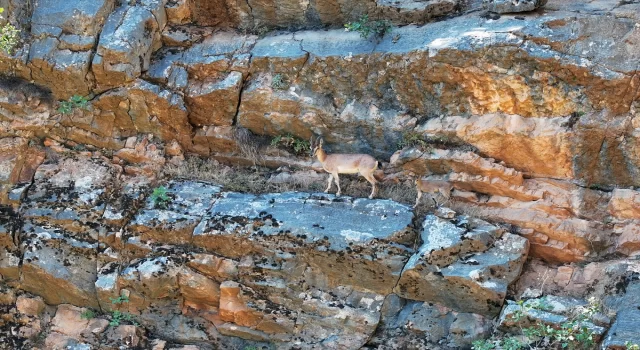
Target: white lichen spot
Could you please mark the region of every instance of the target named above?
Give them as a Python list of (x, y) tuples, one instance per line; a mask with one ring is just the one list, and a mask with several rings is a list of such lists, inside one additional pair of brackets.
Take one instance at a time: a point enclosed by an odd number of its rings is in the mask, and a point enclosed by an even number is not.
[(351, 241), (358, 242), (373, 238), (374, 236), (371, 234), (366, 232), (362, 232), (351, 230), (340, 230), (340, 235), (344, 237), (347, 241)]

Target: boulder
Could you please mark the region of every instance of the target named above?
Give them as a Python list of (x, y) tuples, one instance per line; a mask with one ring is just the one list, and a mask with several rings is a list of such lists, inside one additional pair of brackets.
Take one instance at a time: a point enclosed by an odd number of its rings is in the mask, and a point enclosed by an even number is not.
[[(423, 224), (422, 238), (423, 242), (417, 253), (412, 256), (404, 268), (402, 274), (394, 291), (400, 296), (407, 299), (439, 303), (456, 311), (474, 313), (490, 316), (498, 315), (505, 298), (508, 286), (517, 279), (527, 256), (529, 245), (527, 239), (507, 233), (485, 222), (461, 216), (451, 220), (428, 215)], [(449, 292), (442, 293), (443, 289)]]
[(89, 94), (92, 84), (89, 73), (95, 43), (101, 32), (106, 19), (113, 9), (115, 4), (114, 0), (104, 0), (96, 1), (84, 0), (71, 3), (59, 3), (55, 1), (40, 1), (34, 6), (31, 21), (31, 33), (35, 39), (31, 45), (28, 58), (28, 66), (32, 73), (30, 79), (35, 82), (50, 87), (56, 97), (65, 100), (76, 94), (84, 96)]
[[(135, 136), (139, 134), (152, 134), (165, 141), (177, 140), (184, 149), (191, 150), (191, 135), (192, 129), (188, 119), (188, 112), (181, 95), (170, 91), (144, 80), (139, 79), (127, 86), (114, 89), (101, 95), (94, 101), (93, 106), (103, 112), (107, 111), (114, 114), (113, 128), (118, 130), (119, 136), (124, 137)], [(125, 145), (120, 145), (119, 149)]]
[(166, 24), (167, 19), (164, 5), (166, 0), (146, 0), (132, 5), (124, 4), (115, 9), (108, 17), (98, 43), (96, 52), (91, 62), (96, 84), (96, 90), (100, 92), (121, 86), (133, 81), (149, 68), (151, 54), (161, 47), (160, 33)]
[(380, 323), (376, 332), (368, 344), (380, 348), (433, 348), (435, 344), (444, 344), (453, 348), (468, 348), (474, 340), (483, 339), (490, 333), (491, 327), (490, 320), (480, 315), (468, 313), (459, 313), (438, 304), (408, 300), (403, 299), (394, 294), (390, 294), (386, 298), (382, 308), (382, 313)]

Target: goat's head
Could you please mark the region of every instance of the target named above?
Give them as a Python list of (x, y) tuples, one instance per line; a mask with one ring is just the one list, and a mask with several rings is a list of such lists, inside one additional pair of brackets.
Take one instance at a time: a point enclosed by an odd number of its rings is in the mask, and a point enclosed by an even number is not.
[(315, 157), (318, 151), (322, 149), (323, 141), (323, 139), (319, 137), (318, 138), (314, 140), (313, 136), (312, 135), (310, 142), (310, 155), (311, 157)]

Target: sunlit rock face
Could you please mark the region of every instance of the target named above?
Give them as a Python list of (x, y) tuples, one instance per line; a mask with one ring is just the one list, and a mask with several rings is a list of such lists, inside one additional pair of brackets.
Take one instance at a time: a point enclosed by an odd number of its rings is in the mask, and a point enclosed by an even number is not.
[[(639, 178), (640, 7), (637, 1), (395, 1), (377, 0), (293, 2), (286, 0), (236, 2), (195, 0), (89, 1), (67, 2), (10, 0), (3, 15), (22, 31), (19, 45), (0, 57), (0, 98), (0, 299), (3, 309), (0, 337), (10, 333), (13, 348), (47, 328), (45, 347), (112, 345), (171, 347), (174, 342), (242, 349), (271, 345), (283, 348), (435, 347), (468, 348), (472, 341), (491, 334), (490, 318), (502, 313), (503, 329), (518, 327), (508, 321), (514, 305), (505, 301), (522, 296), (513, 283), (542, 283), (518, 276), (543, 271), (552, 276), (546, 294), (590, 292), (633, 303), (633, 273), (640, 270), (626, 260), (640, 252)], [(300, 173), (317, 180), (320, 167), (307, 158), (279, 149), (273, 139), (280, 136), (305, 140), (322, 135), (328, 152), (371, 153), (383, 166), (378, 172), (383, 190), (402, 186), (382, 181), (403, 181), (412, 192), (414, 180), (447, 182), (452, 188), (447, 205), (458, 213), (424, 214), (426, 200), (415, 211), (398, 202), (295, 192), (256, 194), (234, 192), (211, 183), (164, 178), (166, 166), (186, 166), (185, 158), (195, 154), (230, 163), (281, 169), (267, 175), (274, 184)], [(81, 317), (86, 308), (132, 313), (138, 322), (107, 328), (104, 314), (91, 323)], [(605, 346), (615, 347), (627, 341), (633, 312), (619, 309), (615, 336), (605, 337)], [(343, 28), (350, 21), (350, 27), (377, 25), (381, 32), (369, 34)], [(558, 311), (531, 317), (543, 322), (569, 316)], [(168, 345), (145, 336), (163, 333)], [(80, 98), (81, 103), (70, 110), (61, 107)], [(626, 263), (606, 265), (614, 258)]]

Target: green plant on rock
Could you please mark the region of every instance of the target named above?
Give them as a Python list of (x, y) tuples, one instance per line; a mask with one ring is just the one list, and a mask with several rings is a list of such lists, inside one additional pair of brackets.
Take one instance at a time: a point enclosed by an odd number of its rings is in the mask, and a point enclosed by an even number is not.
[(483, 339), (481, 340), (477, 340), (472, 342), (472, 349), (477, 350), (491, 350), (496, 349), (496, 346), (492, 341)]
[(89, 320), (94, 318), (95, 317), (95, 313), (93, 310), (89, 309), (88, 309), (81, 313), (81, 318)]
[(271, 146), (281, 147), (285, 148), (291, 151), (297, 155), (302, 155), (306, 154), (310, 152), (310, 142), (293, 136), (290, 134), (285, 135), (287, 136), (278, 135), (274, 137), (271, 141)]
[(57, 110), (60, 113), (65, 114), (69, 114), (73, 112), (77, 108), (83, 109), (87, 108), (89, 102), (88, 98), (80, 95), (74, 95), (68, 99), (70, 100), (64, 101), (60, 101), (59, 106)]
[(288, 88), (290, 84), (287, 78), (287, 77), (282, 74), (278, 73), (273, 76), (271, 86), (272, 88), (280, 90), (284, 90)]
[[(111, 315), (111, 319), (108, 325), (116, 327), (119, 326), (122, 322), (127, 321), (131, 323), (136, 326), (138, 326), (138, 324), (130, 313), (117, 310), (112, 310)], [(121, 305), (129, 303), (129, 298), (125, 295), (121, 295), (116, 298), (108, 297), (113, 305)]]
[[(19, 42), (19, 38), (20, 30), (15, 27), (9, 23), (0, 26), (0, 50), (1, 50), (10, 55), (13, 54), (14, 51)], [(4, 8), (0, 8), (0, 13), (1, 15), (4, 11)], [(2, 18), (3, 18), (0, 14), (0, 20)]]
[(640, 345), (630, 342), (632, 341), (628, 341), (624, 343), (627, 350), (640, 350)]
[(365, 39), (368, 39), (372, 36), (379, 40), (381, 38), (391, 29), (391, 25), (387, 21), (383, 20), (370, 20), (368, 15), (362, 15), (358, 20), (354, 22), (350, 22), (344, 25), (345, 29), (348, 31), (354, 31), (360, 33), (360, 36)]
[(167, 193), (167, 189), (163, 186), (155, 187), (151, 195), (151, 199), (153, 203), (155, 208), (157, 208), (166, 209), (167, 205), (171, 202), (171, 200)]
[(430, 149), (430, 145), (423, 137), (420, 133), (412, 130), (403, 133), (400, 142), (399, 140), (396, 148), (401, 149), (409, 147), (416, 147), (421, 149), (426, 150)]
[[(527, 343), (515, 337), (507, 337), (495, 335), (489, 339), (477, 341), (473, 343), (473, 349), (478, 350), (488, 350), (492, 349), (517, 350), (533, 346), (534, 348), (542, 346), (546, 349), (565, 349), (569, 350), (588, 349), (592, 349), (595, 345), (595, 335), (589, 327), (591, 317), (599, 311), (600, 307), (595, 299), (591, 299), (586, 307), (581, 307), (565, 322), (558, 326), (554, 326), (541, 323), (536, 323), (528, 327), (520, 328), (521, 333), (525, 336)], [(526, 319), (529, 311), (533, 309), (548, 311), (553, 309), (547, 302), (545, 298), (527, 303), (521, 300), (517, 302), (518, 308), (510, 317), (513, 321), (517, 323)]]

